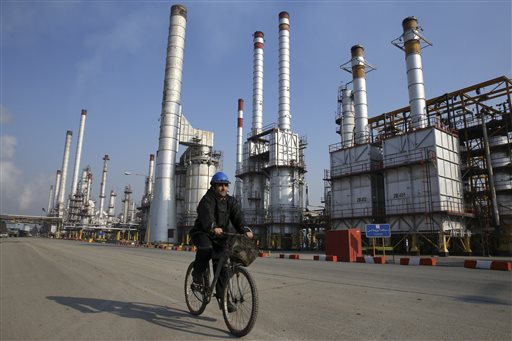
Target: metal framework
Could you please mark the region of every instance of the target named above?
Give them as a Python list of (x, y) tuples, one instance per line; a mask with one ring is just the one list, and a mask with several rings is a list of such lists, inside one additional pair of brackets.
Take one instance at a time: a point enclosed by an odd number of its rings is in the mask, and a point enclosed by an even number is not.
[[(512, 128), (511, 99), (511, 79), (502, 76), (430, 99), (426, 101), (428, 125), (459, 135), (462, 178), (464, 189), (464, 198), (466, 210), (466, 224), (473, 235), (471, 246), (462, 244), (464, 251), (472, 250), (479, 254), (511, 254), (512, 194), (511, 178), (512, 174), (511, 157)], [(404, 107), (369, 119), (370, 140), (373, 145), (381, 145), (383, 140), (398, 135), (406, 134), (410, 129), (410, 107)], [(453, 245), (454, 248), (460, 250), (460, 246)]]

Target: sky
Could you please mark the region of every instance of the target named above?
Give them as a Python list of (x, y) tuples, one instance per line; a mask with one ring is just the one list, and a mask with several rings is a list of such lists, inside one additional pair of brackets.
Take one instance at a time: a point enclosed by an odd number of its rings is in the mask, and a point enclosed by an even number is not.
[(366, 76), (369, 118), (409, 105), (404, 53), (390, 43), (402, 34), (401, 21), (408, 16), (417, 17), (422, 33), (433, 45), (422, 50), (426, 97), (431, 98), (503, 75), (511, 78), (511, 1), (181, 1), (45, 1), (1, 0), (0, 40), (0, 214), (41, 215), (48, 205), (50, 186), (54, 185), (56, 171), (61, 168), (67, 129), (73, 132), (66, 190), (70, 192), (81, 110), (87, 110), (80, 168), (90, 166), (93, 173), (92, 197), (98, 205), (104, 154), (110, 157), (106, 189), (117, 191), (116, 213), (120, 212), (124, 186), (132, 185), (134, 201), (141, 202), (145, 177), (123, 173), (147, 174), (149, 167), (149, 155), (157, 152), (170, 8), (174, 4), (184, 4), (188, 11), (181, 103), (183, 112), (193, 127), (214, 132), (214, 149), (223, 152), (223, 170), (234, 180), (236, 153), (237, 100), (244, 99), (244, 137), (252, 126), (252, 90), (253, 32), (262, 30), (265, 34), (263, 127), (278, 121), (278, 15), (282, 10), (290, 13), (291, 95), (291, 129), (309, 141), (305, 153), (310, 206), (321, 206), (324, 188), (324, 170), (329, 168), (329, 145), (340, 142), (335, 123), (338, 87), (353, 77), (339, 67), (350, 59), (350, 48), (358, 43), (364, 46), (366, 60), (377, 69)]

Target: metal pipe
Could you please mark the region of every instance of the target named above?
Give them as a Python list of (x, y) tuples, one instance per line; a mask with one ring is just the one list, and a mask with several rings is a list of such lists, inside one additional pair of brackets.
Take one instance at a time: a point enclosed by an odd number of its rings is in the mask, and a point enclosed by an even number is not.
[(279, 13), (279, 124), (278, 122), (279, 129), (286, 130), (290, 130), (290, 122), (291, 118), (290, 107), (290, 41), (290, 22), (289, 15), (286, 11)]
[(425, 93), (422, 66), (420, 38), (418, 32), (419, 31), (417, 19), (413, 16), (404, 19), (402, 23), (403, 33), (404, 48), (406, 56), (406, 62), (408, 85), (410, 111), (411, 115), (411, 124), (414, 129), (423, 128), (428, 125), (427, 118)]
[[(242, 167), (243, 143), (243, 109), (244, 101), (240, 98), (238, 101), (238, 107), (237, 130), (237, 140), (236, 163), (236, 174), (238, 175), (241, 171)], [(234, 195), (237, 200), (240, 204), (242, 196), (242, 180), (237, 176), (235, 183), (235, 188)]]
[(342, 128), (341, 126), (342, 147), (345, 148), (352, 147), (354, 143), (354, 134), (355, 118), (354, 111), (355, 111), (353, 98), (352, 95), (352, 91), (345, 86), (341, 87), (342, 109)]
[(263, 111), (263, 77), (264, 55), (264, 33), (260, 31), (256, 31), (253, 36), (254, 45), (253, 60), (253, 100), (252, 133), (256, 134), (260, 133), (262, 129)]
[(355, 144), (364, 144), (368, 142), (368, 114), (367, 93), (366, 89), (364, 48), (360, 45), (354, 45), (351, 49), (351, 53), (352, 57), (351, 61), (353, 80), (353, 89), (355, 116)]
[(72, 136), (72, 131), (68, 130), (66, 134), (65, 146), (62, 165), (60, 182), (59, 189), (59, 193), (57, 202), (58, 216), (62, 217), (64, 213), (64, 201), (66, 189), (67, 176), (71, 144)]
[(72, 184), (71, 189), (70, 196), (72, 196), (76, 193), (77, 189), (78, 179), (80, 168), (81, 155), (83, 138), (84, 132), (85, 123), (87, 112), (87, 110), (82, 109), (81, 113), (81, 117), (78, 137), (74, 168), (74, 172)]
[(99, 215), (100, 223), (102, 223), (104, 212), (103, 212), (105, 196), (106, 178), (107, 178), (108, 166), (109, 157), (108, 155), (104, 155), (103, 161), (104, 161), (102, 177), (102, 179), (100, 187), (100, 196)]
[(182, 5), (173, 5), (171, 9), (167, 53), (160, 129), (155, 176), (154, 195), (150, 210), (151, 241), (177, 243), (176, 197), (175, 170), (175, 161), (178, 145), (179, 122), (181, 113), (180, 105), (182, 74), (185, 40), (187, 9)]

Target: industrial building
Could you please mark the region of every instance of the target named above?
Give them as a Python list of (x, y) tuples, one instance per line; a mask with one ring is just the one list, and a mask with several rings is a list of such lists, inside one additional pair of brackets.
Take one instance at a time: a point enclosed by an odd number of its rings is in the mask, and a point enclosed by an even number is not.
[(403, 34), (392, 43), (405, 52), (409, 99), (409, 106), (368, 119), (365, 73), (369, 66), (364, 59), (364, 48), (359, 45), (352, 47), (351, 72), (354, 80), (339, 88), (337, 124), (342, 141), (329, 147), (331, 168), (326, 172), (325, 192), (328, 221), (332, 229), (358, 228), (363, 232), (366, 224), (389, 223), (393, 236), (386, 241), (393, 250), (415, 254), (428, 252), (447, 256), (450, 252), (469, 254), (476, 248), (482, 254), (510, 254), (512, 250), (511, 239), (511, 197), (512, 181), (510, 145), (511, 135), (510, 79), (502, 77), (434, 98), (426, 101), (420, 49), (431, 44), (421, 35), (416, 17), (408, 17), (402, 22)]
[[(236, 177), (233, 194), (241, 204), (248, 225), (252, 227), (260, 248), (289, 250), (321, 245), (322, 231), (358, 228), (364, 232), (364, 225), (374, 223), (389, 223), (393, 234), (385, 243), (396, 252), (449, 254), (512, 254), (512, 212), (511, 116), (510, 79), (501, 77), (430, 99), (425, 98), (421, 52), (430, 43), (420, 32), (417, 18), (408, 16), (402, 23), (403, 33), (392, 43), (405, 52), (409, 106), (370, 118), (371, 93), (366, 91), (366, 74), (375, 68), (366, 61), (364, 46), (355, 44), (351, 49), (351, 59), (340, 68), (351, 73), (352, 80), (338, 88), (338, 110), (335, 122), (341, 141), (329, 146), (330, 166), (324, 177), (324, 209), (315, 212), (307, 211), (306, 156), (307, 139), (292, 130), (290, 68), (290, 14), (282, 11), (279, 15), (279, 100), (277, 122), (263, 126), (264, 32), (256, 31), (253, 36), (253, 85), (251, 126), (244, 139), (243, 128), (244, 100), (239, 98), (237, 116)], [(121, 214), (115, 215), (115, 191), (111, 189), (108, 208), (104, 211), (110, 156), (105, 154), (98, 207), (90, 196), (93, 177), (89, 167), (80, 170), (80, 158), (87, 111), (82, 110), (76, 152), (72, 186), (68, 198), (65, 186), (71, 146), (72, 131), (66, 133), (62, 167), (57, 171), (55, 185), (51, 187), (48, 208), (49, 216), (61, 218), (60, 236), (76, 238), (127, 239), (135, 242), (189, 244), (188, 232), (195, 222), (197, 204), (209, 187), (211, 176), (222, 168), (222, 152), (214, 150), (214, 132), (192, 128), (184, 114), (181, 102), (181, 91), (187, 12), (183, 5), (174, 5), (171, 9), (158, 149), (156, 155), (150, 155), (144, 193), (138, 205), (129, 186), (124, 189)], [(178, 157), (178, 145), (186, 146), (185, 151)]]

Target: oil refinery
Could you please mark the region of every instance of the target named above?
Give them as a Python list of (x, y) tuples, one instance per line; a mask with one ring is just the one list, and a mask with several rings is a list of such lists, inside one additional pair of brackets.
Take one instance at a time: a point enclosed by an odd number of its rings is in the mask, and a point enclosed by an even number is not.
[[(420, 19), (411, 16), (404, 19), (399, 37), (390, 44), (404, 52), (406, 70), (395, 70), (406, 73), (409, 106), (372, 116), (372, 93), (367, 90), (367, 74), (377, 69), (365, 59), (373, 54), (361, 44), (352, 46), (340, 69), (351, 74), (351, 80), (338, 88), (337, 111), (333, 126), (340, 138), (324, 149), (329, 155), (330, 165), (324, 165), (324, 208), (312, 210), (308, 209), (307, 165), (308, 139), (293, 130), (290, 83), (292, 16), (283, 10), (277, 17), (278, 41), (266, 41), (264, 31), (255, 31), (252, 38), (252, 122), (244, 127), (244, 99), (233, 97), (233, 124), (236, 128), (236, 178), (233, 182), (233, 194), (241, 205), (247, 224), (252, 227), (260, 249), (275, 250), (324, 249), (325, 231), (357, 228), (362, 231), (363, 245), (370, 245), (364, 233), (366, 224), (389, 223), (392, 237), (386, 240), (386, 245), (398, 253), (418, 254), (429, 253), (445, 256), (452, 254), (512, 255), (512, 168), (511, 155), (512, 123), (511, 80), (506, 75), (475, 84), (461, 84), (461, 88), (427, 99), (422, 64), (422, 50), (432, 45), (419, 26)], [(195, 221), (197, 204), (209, 187), (210, 177), (223, 167), (223, 151), (215, 150), (214, 132), (193, 127), (186, 117), (186, 106), (181, 103), (182, 79), (187, 23), (187, 7), (173, 4), (170, 14), (163, 94), (157, 152), (150, 155), (142, 198), (135, 198), (129, 185), (122, 192), (108, 191), (109, 155), (98, 155), (103, 161), (98, 202), (91, 196), (94, 178), (90, 167), (81, 167), (82, 142), (86, 137), (87, 109), (80, 112), (71, 188), (66, 188), (72, 145), (73, 131), (66, 131), (62, 163), (49, 192), (47, 212), (55, 237), (100, 240), (126, 240), (134, 243), (189, 245), (188, 233)], [(275, 123), (263, 126), (264, 102), (264, 49), (269, 43), (278, 46), (278, 110)], [(122, 197), (122, 208), (115, 208), (116, 196)], [(184, 151), (178, 156), (178, 145), (185, 146)]]

